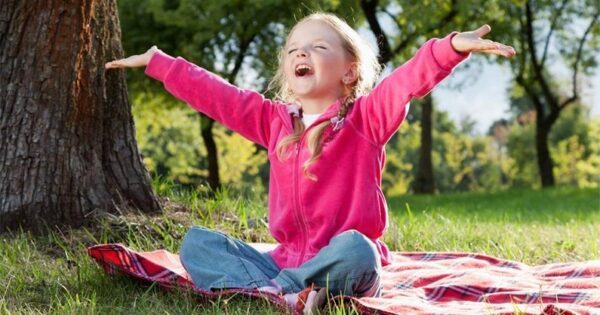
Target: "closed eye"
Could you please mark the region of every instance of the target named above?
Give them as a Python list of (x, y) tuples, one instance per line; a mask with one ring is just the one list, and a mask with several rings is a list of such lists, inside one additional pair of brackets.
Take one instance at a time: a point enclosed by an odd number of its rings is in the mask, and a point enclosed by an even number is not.
[(288, 54), (290, 54), (297, 50), (298, 49), (292, 49), (288, 51)]
[(317, 46), (315, 46), (315, 48), (326, 49), (327, 49), (327, 47), (319, 45)]

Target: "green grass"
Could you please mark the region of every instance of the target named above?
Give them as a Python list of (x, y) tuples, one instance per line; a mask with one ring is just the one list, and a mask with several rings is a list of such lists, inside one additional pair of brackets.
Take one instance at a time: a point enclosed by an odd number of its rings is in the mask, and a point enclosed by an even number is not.
[(523, 189), (493, 193), (471, 193), (449, 194), (438, 196), (394, 196), (389, 199), (392, 224), (385, 237), (386, 241), (394, 250), (411, 251), (458, 251), (479, 252), (498, 257), (533, 264), (600, 259), (600, 194), (598, 189), (577, 189), (566, 187), (559, 187), (554, 189), (540, 190)]
[[(0, 314), (95, 314), (99, 313), (120, 314), (179, 314), (196, 313), (219, 314), (278, 314), (278, 309), (262, 301), (239, 296), (212, 301), (203, 301), (188, 292), (171, 291), (138, 282), (126, 277), (106, 275), (86, 254), (85, 247), (99, 243), (120, 242), (140, 251), (162, 248), (177, 252), (182, 238), (191, 224), (217, 229), (250, 242), (271, 242), (266, 225), (266, 196), (257, 196), (247, 193), (242, 196), (225, 190), (210, 200), (199, 194), (180, 192), (170, 184), (156, 181), (153, 186), (165, 200), (166, 212), (152, 217), (130, 212), (118, 216), (105, 214), (95, 219), (94, 226), (80, 229), (56, 231), (47, 236), (34, 237), (24, 232), (0, 235)], [(391, 224), (384, 238), (393, 250), (410, 251), (461, 251), (478, 252), (531, 264), (598, 259), (600, 255), (600, 193), (598, 189), (580, 189), (562, 187), (546, 190), (519, 190), (491, 193), (469, 193), (434, 196), (388, 196)], [(352, 309), (337, 308), (337, 314), (354, 313)]]

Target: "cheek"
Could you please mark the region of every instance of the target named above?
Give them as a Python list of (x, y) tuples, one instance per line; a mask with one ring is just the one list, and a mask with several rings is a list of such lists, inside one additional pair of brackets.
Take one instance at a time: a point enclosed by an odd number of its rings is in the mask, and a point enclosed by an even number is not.
[(291, 73), (291, 61), (289, 61), (289, 59), (284, 60), (284, 61), (282, 65), (283, 69), (283, 73), (287, 76), (288, 76), (288, 78)]
[(345, 65), (340, 58), (339, 58), (335, 56), (328, 56), (327, 58), (323, 58), (322, 63), (322, 68), (326, 70), (325, 71), (327, 76), (333, 79), (337, 79), (341, 80), (342, 77), (344, 72)]

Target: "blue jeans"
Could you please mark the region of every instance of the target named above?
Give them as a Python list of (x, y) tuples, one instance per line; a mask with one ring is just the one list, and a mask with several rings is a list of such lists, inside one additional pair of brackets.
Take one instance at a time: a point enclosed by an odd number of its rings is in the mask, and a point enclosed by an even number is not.
[(355, 230), (350, 230), (333, 237), (328, 245), (324, 247), (312, 258), (297, 268), (280, 269), (268, 253), (261, 253), (248, 244), (219, 232), (200, 227), (192, 227), (183, 239), (180, 252), (181, 262), (197, 287), (207, 290), (230, 288), (238, 288), (249, 289), (273, 285), (273, 281), (281, 287), (284, 293), (295, 293), (313, 284), (320, 287), (327, 287), (331, 293), (355, 296), (379, 296), (381, 292), (381, 259), (376, 247), (367, 237)]

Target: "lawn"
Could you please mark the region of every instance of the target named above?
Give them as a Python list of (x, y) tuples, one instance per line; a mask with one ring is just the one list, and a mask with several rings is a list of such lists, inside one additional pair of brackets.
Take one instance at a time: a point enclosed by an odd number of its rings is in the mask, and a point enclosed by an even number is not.
[[(223, 314), (276, 314), (278, 310), (262, 301), (239, 297), (214, 301), (202, 301), (189, 293), (164, 290), (154, 286), (142, 284), (123, 276), (108, 276), (86, 254), (86, 247), (98, 243), (119, 242), (138, 250), (151, 250), (163, 247), (176, 253), (181, 239), (190, 225), (195, 224), (218, 229), (251, 242), (272, 242), (266, 227), (265, 197), (246, 193), (242, 196), (225, 190), (214, 198), (206, 198), (198, 194), (182, 192), (164, 183), (156, 182), (155, 187), (164, 200), (166, 211), (156, 217), (129, 212), (118, 215), (100, 214), (92, 226), (73, 230), (67, 229), (36, 237), (20, 232), (0, 236), (0, 314), (38, 313), (49, 314), (94, 314), (98, 313), (119, 314), (183, 314), (192, 313)], [(462, 193), (433, 196), (389, 196), (390, 224), (385, 240), (393, 250), (410, 251), (459, 251), (480, 252), (499, 257), (533, 264), (600, 259), (600, 191), (596, 189), (580, 189), (559, 187), (545, 190), (522, 189), (490, 193)], [(351, 309), (339, 309), (338, 313), (352, 313)]]

